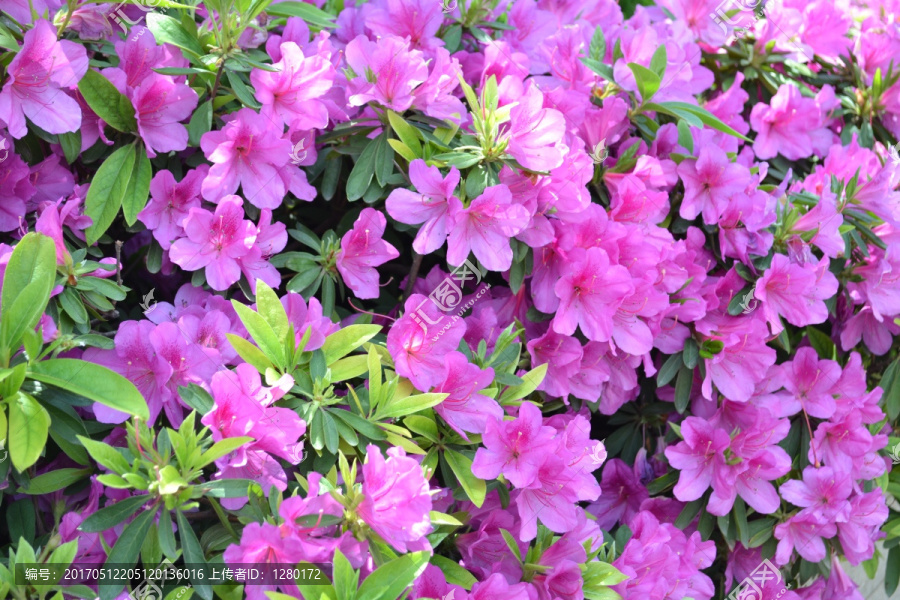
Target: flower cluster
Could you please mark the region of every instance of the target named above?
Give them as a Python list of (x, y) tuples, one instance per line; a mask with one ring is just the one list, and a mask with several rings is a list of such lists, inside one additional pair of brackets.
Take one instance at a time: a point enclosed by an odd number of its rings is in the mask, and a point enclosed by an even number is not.
[[(370, 598), (712, 600), (751, 580), (761, 564), (781, 571), (755, 590), (766, 600), (841, 600), (861, 597), (845, 565), (875, 567), (886, 550), (888, 570), (899, 560), (896, 463), (900, 461), (900, 155), (900, 33), (895, 0), (715, 3), (711, 0), (587, 0), (284, 2), (122, 4), (12, 0), (0, 13), (0, 172), (0, 452), (0, 497), (10, 531), (0, 550), (14, 562), (208, 562), (215, 565), (322, 566), (322, 588), (297, 580), (228, 587), (192, 580), (197, 596)], [(57, 584), (52, 593), (127, 598), (129, 591), (88, 580)], [(47, 592), (11, 578), (12, 564), (0, 568), (0, 588), (21, 599)], [(887, 573), (888, 595), (899, 585), (896, 573)]]

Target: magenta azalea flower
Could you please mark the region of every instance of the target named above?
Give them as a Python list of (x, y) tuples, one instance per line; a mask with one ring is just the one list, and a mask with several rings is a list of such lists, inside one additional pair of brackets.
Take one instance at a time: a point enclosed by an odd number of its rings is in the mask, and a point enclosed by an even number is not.
[(324, 128), (328, 123), (328, 107), (319, 99), (327, 93), (331, 87), (335, 76), (334, 67), (320, 56), (305, 57), (303, 51), (293, 42), (283, 42), (280, 48), (281, 60), (272, 65), (276, 72), (254, 69), (251, 73), (250, 78), (256, 92), (256, 97), (263, 106), (263, 113), (276, 122), (280, 120), (292, 128), (304, 130)]
[(352, 229), (345, 234), (341, 241), (341, 248), (336, 258), (336, 266), (344, 281), (357, 297), (364, 299), (377, 298), (379, 294), (378, 284), (379, 278), (377, 267), (399, 256), (399, 251), (382, 239), (387, 221), (382, 213), (372, 208), (364, 208), (355, 222)]
[(482, 370), (477, 366), (469, 363), (465, 355), (459, 352), (451, 352), (445, 359), (447, 373), (445, 379), (431, 391), (435, 393), (445, 393), (450, 395), (433, 409), (456, 431), (465, 439), (469, 440), (465, 432), (484, 433), (488, 419), (502, 420), (503, 410), (495, 400), (476, 391), (491, 385), (494, 375), (494, 370), (490, 368)]
[(250, 203), (257, 207), (273, 209), (280, 206), (289, 187), (285, 182), (286, 177), (290, 183), (290, 171), (293, 167), (288, 165), (291, 155), (291, 143), (275, 131), (270, 120), (246, 108), (225, 117), (226, 125), (222, 130), (207, 132), (201, 139), (201, 147), (206, 156), (213, 164), (202, 185), (202, 194), (205, 199), (216, 202), (236, 192), (239, 186)]
[(183, 224), (186, 236), (175, 241), (169, 251), (169, 256), (174, 263), (190, 271), (205, 268), (207, 280), (212, 288), (218, 290), (225, 290), (240, 279), (241, 273), (239, 260), (250, 252), (258, 234), (257, 228), (249, 221), (244, 220), (243, 202), (239, 196), (227, 196), (221, 199), (214, 213), (201, 208), (191, 208)]
[(6, 123), (10, 134), (17, 139), (24, 137), (27, 133), (25, 117), (48, 133), (57, 134), (77, 131), (81, 125), (81, 110), (75, 99), (68, 94), (67, 90), (75, 88), (88, 69), (88, 59), (84, 46), (67, 40), (57, 41), (56, 29), (47, 20), (39, 19), (33, 28), (25, 33), (23, 46), (6, 68), (8, 79), (0, 93), (0, 119)]
[(486, 188), (469, 206), (464, 208), (458, 199), (451, 197), (449, 214), (452, 224), (448, 239), (447, 260), (453, 265), (460, 265), (467, 259), (470, 251), (489, 270), (504, 271), (510, 268), (514, 256), (508, 240), (519, 233), (528, 223), (529, 217), (525, 207), (514, 203), (508, 187), (503, 184)]
[(429, 513), (432, 509), (432, 501), (428, 484), (423, 476), (420, 464), (407, 456), (401, 447), (389, 448), (387, 461), (376, 446), (370, 444), (366, 450), (366, 461), (362, 468), (363, 483), (362, 488), (363, 499), (356, 511), (362, 520), (400, 553), (429, 547), (425, 537), (431, 530)]
[(176, 182), (171, 172), (167, 170), (160, 170), (152, 179), (150, 185), (151, 198), (147, 205), (138, 215), (138, 219), (144, 223), (164, 250), (168, 250), (174, 240), (184, 235), (183, 224), (191, 209), (200, 206), (201, 184), (209, 169), (207, 165), (203, 165), (188, 172), (180, 182)]
[(416, 159), (410, 163), (409, 170), (410, 179), (416, 191), (399, 188), (392, 191), (386, 201), (386, 209), (392, 218), (402, 223), (422, 225), (413, 242), (413, 249), (420, 254), (428, 254), (440, 248), (446, 240), (451, 224), (449, 216), (449, 201), (453, 197), (460, 178), (459, 170), (452, 166), (446, 177), (442, 177), (439, 168), (427, 166), (424, 160)]
[(428, 78), (428, 68), (421, 51), (410, 50), (408, 41), (391, 34), (374, 42), (363, 36), (356, 37), (347, 46), (345, 51), (347, 63), (352, 70), (352, 74), (348, 76), (349, 90), (349, 103), (353, 106), (362, 106), (369, 102), (376, 102), (385, 107), (401, 113), (407, 110), (412, 104), (414, 100), (413, 90)]

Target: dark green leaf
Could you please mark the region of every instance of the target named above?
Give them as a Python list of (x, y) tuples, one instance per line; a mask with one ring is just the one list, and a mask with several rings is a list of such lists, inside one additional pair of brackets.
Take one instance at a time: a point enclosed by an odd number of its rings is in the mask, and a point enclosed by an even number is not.
[(147, 26), (153, 34), (157, 44), (169, 43), (186, 51), (198, 58), (205, 54), (204, 50), (196, 37), (187, 31), (179, 21), (171, 17), (166, 16), (157, 12), (151, 12), (146, 15), (146, 20)]
[(130, 100), (116, 89), (110, 81), (100, 73), (89, 69), (78, 84), (78, 88), (88, 105), (102, 120), (115, 129), (122, 132), (135, 132), (137, 128), (134, 108)]
[[(137, 560), (142, 546), (152, 524), (156, 510), (147, 510), (142, 512), (130, 523), (126, 526), (108, 555), (106, 565), (119, 565), (123, 567), (134, 565)], [(99, 586), (101, 600), (111, 600), (119, 595), (124, 587), (125, 581), (121, 579), (119, 583), (112, 582), (107, 585)]]
[[(186, 563), (201, 566), (207, 563), (198, 539), (185, 515), (179, 509), (176, 514), (179, 536), (181, 540), (184, 559)], [(201, 579), (195, 578), (191, 578), (191, 582), (193, 587), (204, 600), (212, 600), (213, 596), (213, 589)]]
[(111, 528), (127, 519), (141, 508), (150, 498), (145, 495), (133, 497), (124, 499), (103, 508), (94, 513), (82, 522), (78, 529), (84, 532), (89, 533), (104, 531)]
[(675, 408), (682, 415), (685, 411), (690, 401), (692, 387), (693, 385), (693, 370), (682, 365), (677, 377), (675, 389)]
[(93, 219), (93, 223), (85, 230), (86, 240), (89, 245), (94, 244), (107, 230), (117, 215), (127, 192), (130, 180), (134, 169), (135, 157), (134, 149), (130, 146), (125, 146), (118, 149), (104, 161), (95, 174), (91, 182), (85, 202), (85, 214)]

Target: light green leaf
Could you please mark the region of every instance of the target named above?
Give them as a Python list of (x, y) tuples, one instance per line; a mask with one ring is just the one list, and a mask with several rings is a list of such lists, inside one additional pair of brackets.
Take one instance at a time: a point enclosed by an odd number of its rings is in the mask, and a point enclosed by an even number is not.
[(509, 387), (501, 396), (499, 400), (501, 404), (521, 399), (534, 392), (543, 380), (547, 372), (548, 364), (544, 363), (525, 374), (522, 378), (525, 381), (520, 385)]
[(27, 487), (20, 487), (17, 492), (32, 495), (37, 495), (46, 494), (60, 490), (84, 478), (92, 473), (92, 469), (63, 468), (47, 472), (31, 479)]
[(103, 366), (90, 362), (74, 359), (53, 359), (39, 362), (31, 366), (28, 374), (31, 378), (69, 391), (114, 409), (139, 418), (145, 421), (149, 421), (149, 409), (143, 397), (131, 381)]
[(266, 8), (265, 12), (273, 16), (294, 17), (299, 17), (311, 25), (323, 29), (335, 27), (334, 16), (322, 10), (311, 4), (305, 2), (289, 1), (279, 2)]
[(88, 438), (84, 436), (77, 436), (77, 438), (96, 462), (101, 465), (120, 475), (130, 472), (131, 466), (122, 454), (113, 447), (105, 443)]
[(5, 270), (0, 304), (2, 311), (0, 318), (0, 346), (2, 350), (4, 365), (8, 362), (11, 355), (18, 347), (24, 332), (36, 326), (47, 305), (56, 278), (56, 254), (54, 242), (51, 238), (37, 233), (30, 233), (25, 235), (15, 247)]
[(119, 148), (103, 162), (95, 174), (90, 184), (86, 199), (84, 213), (93, 219), (93, 224), (84, 231), (88, 245), (93, 245), (106, 231), (112, 223), (120, 209), (132, 175), (136, 156), (134, 150), (130, 145)]
[(426, 393), (393, 399), (386, 403), (379, 404), (376, 413), (375, 420), (400, 417), (416, 413), (441, 403), (449, 394), (443, 393)]
[(92, 533), (104, 531), (113, 527), (124, 521), (140, 509), (147, 502), (150, 496), (142, 495), (124, 499), (110, 505), (108, 505), (92, 514), (82, 522), (78, 529), (87, 533)]
[(427, 567), (430, 553), (425, 551), (406, 554), (384, 564), (368, 576), (363, 582), (358, 591), (357, 598), (361, 600), (397, 600), (412, 583)]
[(380, 332), (383, 328), (379, 325), (356, 324), (345, 327), (327, 337), (321, 349), (324, 353), (326, 365), (330, 365), (339, 359), (345, 356), (371, 339)]
[(10, 416), (9, 421), (8, 450), (13, 466), (21, 473), (37, 461), (45, 447), (51, 421), (48, 413), (33, 397), (19, 391), (9, 403)]
[(232, 299), (232, 304), (245, 327), (268, 360), (278, 367), (285, 367), (284, 349), (280, 339), (272, 328), (260, 314), (252, 310), (247, 306)]
[(198, 40), (186, 30), (178, 20), (156, 12), (151, 12), (146, 15), (146, 22), (148, 27), (156, 40), (157, 44), (169, 43), (186, 51), (198, 58), (205, 53)]
[(661, 84), (661, 79), (655, 72), (637, 63), (628, 63), (628, 66), (634, 75), (637, 84), (638, 90), (641, 96), (642, 102), (649, 102), (659, 89)]
[(477, 507), (481, 507), (485, 499), (486, 493), (486, 483), (472, 473), (472, 461), (467, 457), (460, 453), (450, 449), (445, 448), (443, 455), (454, 474), (457, 478), (470, 499)]

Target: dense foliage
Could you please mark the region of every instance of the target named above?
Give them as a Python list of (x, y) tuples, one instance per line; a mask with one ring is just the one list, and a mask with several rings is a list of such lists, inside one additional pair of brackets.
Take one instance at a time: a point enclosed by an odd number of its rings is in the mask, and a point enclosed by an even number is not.
[[(207, 1), (0, 0), (0, 308), (0, 547), (0, 597), (130, 599), (151, 582), (169, 598), (523, 600), (705, 600), (732, 597), (759, 600), (862, 600), (844, 566), (862, 564), (871, 575), (885, 561), (889, 596), (900, 580), (900, 442), (900, 361), (895, 340), (900, 324), (900, 0), (669, 0), (617, 3), (612, 0), (428, 0)], [(316, 567), (323, 581), (211, 582), (196, 573), (177, 581), (106, 581), (86, 575), (24, 580), (17, 566), (157, 566), (165, 560), (178, 565)]]

